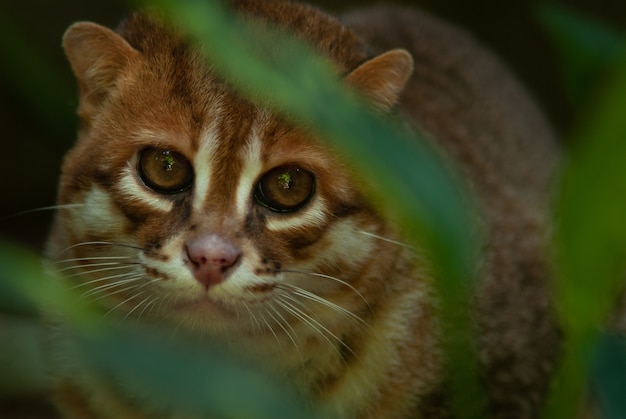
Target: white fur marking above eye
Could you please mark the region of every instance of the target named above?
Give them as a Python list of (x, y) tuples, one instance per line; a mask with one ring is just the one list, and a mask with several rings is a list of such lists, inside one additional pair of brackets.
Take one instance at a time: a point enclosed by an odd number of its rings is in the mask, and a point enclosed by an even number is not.
[(276, 217), (267, 217), (267, 228), (272, 231), (284, 230), (312, 226), (321, 224), (325, 222), (327, 218), (326, 205), (325, 201), (322, 197), (318, 196), (311, 203), (295, 213), (282, 215), (278, 213)]
[(160, 196), (148, 190), (145, 186), (141, 184), (141, 180), (134, 173), (135, 169), (132, 167), (132, 163), (130, 163), (123, 169), (121, 178), (116, 185), (117, 191), (123, 195), (128, 201), (136, 201), (144, 203), (159, 211), (168, 212), (172, 210), (173, 206), (172, 202), (168, 199)]
[(262, 150), (262, 145), (259, 133), (258, 125), (255, 125), (246, 146), (242, 151), (241, 156), (243, 163), (243, 167), (240, 175), (236, 193), (236, 208), (237, 214), (241, 219), (245, 218), (248, 211), (248, 202), (252, 195), (252, 192), (255, 186), (255, 181), (261, 173), (263, 166), (261, 158)]
[(218, 127), (220, 118), (215, 118), (213, 121), (202, 134), (200, 140), (200, 146), (193, 162), (194, 172), (194, 191), (193, 206), (195, 211), (201, 211), (208, 197), (207, 195), (211, 181), (211, 171), (212, 163), (218, 143)]

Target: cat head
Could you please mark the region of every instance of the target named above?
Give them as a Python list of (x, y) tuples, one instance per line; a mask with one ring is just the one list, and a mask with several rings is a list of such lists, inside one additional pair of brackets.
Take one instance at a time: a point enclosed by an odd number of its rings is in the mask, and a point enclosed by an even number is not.
[[(256, 330), (275, 323), (273, 334), (294, 330), (285, 323), (304, 323), (311, 330), (311, 312), (350, 321), (367, 310), (368, 300), (383, 287), (390, 267), (384, 256), (399, 251), (375, 236), (390, 234), (387, 226), (366, 201), (351, 170), (323, 142), (263, 106), (244, 99), (177, 32), (153, 16), (141, 13), (133, 15), (116, 32), (92, 23), (77, 23), (67, 30), (63, 45), (80, 87), (79, 115), (82, 124), (76, 146), (67, 155), (64, 163), (59, 196), (60, 204), (68, 206), (59, 213), (53, 245), (66, 275), (77, 282), (77, 288), (110, 309), (138, 317), (162, 319), (213, 332), (226, 329)], [(333, 63), (338, 75), (378, 110), (388, 110), (396, 102), (412, 70), (411, 56), (403, 50), (394, 50), (367, 60), (355, 35), (335, 21), (314, 10), (288, 2), (241, 2), (236, 3), (250, 7), (250, 13), (289, 29)], [(316, 30), (296, 31), (295, 23), (303, 12)]]

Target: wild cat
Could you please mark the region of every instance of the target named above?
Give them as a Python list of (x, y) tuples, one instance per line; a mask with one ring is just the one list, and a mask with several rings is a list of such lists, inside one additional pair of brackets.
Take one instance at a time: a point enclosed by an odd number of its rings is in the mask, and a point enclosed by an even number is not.
[[(63, 44), (80, 89), (78, 141), (63, 163), (58, 199), (59, 209), (49, 241), (48, 255), (62, 268), (70, 285), (96, 300), (103, 309), (169, 330), (176, 328), (221, 344), (286, 381), (312, 405), (337, 418), (390, 418), (447, 417), (449, 413), (437, 305), (427, 259), (403, 245), (394, 221), (375, 209), (351, 169), (324, 142), (263, 106), (240, 96), (183, 35), (153, 15), (140, 12), (128, 17), (115, 32), (93, 23), (75, 23), (65, 34)], [(425, 134), (462, 174), (478, 203), (486, 242), (475, 265), (480, 277), (473, 298), (482, 381), (488, 398), (487, 413), (492, 417), (536, 417), (540, 411), (559, 347), (558, 329), (553, 318), (544, 243), (548, 191), (557, 156), (552, 133), (543, 116), (508, 71), (466, 34), (417, 11), (383, 6), (360, 10), (337, 19), (307, 5), (283, 1), (234, 0), (228, 4), (238, 14), (264, 20), (291, 33), (332, 63), (337, 75), (381, 113), (396, 112)], [(55, 399), (66, 417), (184, 417), (184, 412), (171, 412), (126, 393), (93, 367), (62, 356), (73, 335), (58, 323), (51, 339)]]

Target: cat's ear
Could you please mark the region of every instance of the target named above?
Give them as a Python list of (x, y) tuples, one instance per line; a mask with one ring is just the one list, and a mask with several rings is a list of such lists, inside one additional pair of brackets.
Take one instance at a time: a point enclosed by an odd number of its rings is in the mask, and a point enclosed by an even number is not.
[(115, 85), (120, 75), (129, 64), (139, 56), (139, 52), (118, 34), (107, 28), (91, 22), (78, 22), (69, 27), (63, 38), (63, 46), (67, 57), (78, 82), (81, 92), (80, 104), (81, 108), (81, 116), (87, 117), (94, 111)]
[(387, 112), (396, 104), (403, 90), (413, 71), (413, 61), (412, 57), (406, 50), (400, 49), (394, 49), (381, 54), (365, 62), (358, 67), (346, 76), (344, 80), (348, 85), (356, 89), (371, 105), (377, 109)]

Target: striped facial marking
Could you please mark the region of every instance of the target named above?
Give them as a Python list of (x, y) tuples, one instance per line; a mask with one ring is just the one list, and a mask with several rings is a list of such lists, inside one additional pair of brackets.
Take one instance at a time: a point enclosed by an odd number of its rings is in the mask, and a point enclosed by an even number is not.
[(283, 231), (293, 229), (319, 226), (324, 224), (327, 219), (326, 204), (323, 197), (317, 197), (295, 214), (288, 216), (271, 217), (267, 221), (267, 228), (271, 231)]
[(152, 193), (147, 193), (146, 188), (138, 177), (136, 171), (136, 156), (122, 170), (122, 174), (116, 186), (117, 191), (122, 195), (124, 199), (132, 202), (136, 202), (144, 204), (157, 211), (166, 213), (171, 211), (173, 207), (173, 202), (160, 194)]
[[(194, 186), (193, 205), (194, 211), (201, 211), (202, 207), (206, 204), (206, 200), (209, 199), (208, 193), (211, 183), (212, 169), (214, 165), (214, 157), (216, 152), (219, 139), (219, 118), (215, 118), (204, 131), (200, 135), (199, 143), (195, 157), (193, 159), (193, 164), (195, 173)], [(216, 110), (215, 114), (219, 115), (219, 112)]]
[[(98, 156), (97, 170), (89, 165), (76, 165), (75, 176), (89, 175), (94, 182), (101, 173), (104, 179), (82, 196), (85, 206), (73, 222), (82, 224), (75, 241), (104, 239), (112, 245), (77, 248), (76, 257), (116, 257), (101, 263), (118, 264), (95, 266), (91, 276), (95, 286), (103, 285), (110, 295), (100, 294), (108, 306), (130, 314), (145, 315), (219, 335), (223, 329), (263, 332), (290, 341), (301, 335), (301, 348), (309, 337), (319, 335), (321, 328), (307, 314), (324, 312), (329, 325), (334, 323), (347, 310), (360, 312), (365, 301), (358, 290), (358, 271), (374, 249), (374, 240), (357, 232), (362, 229), (376, 230), (377, 220), (373, 221), (346, 169), (328, 146), (263, 107), (247, 102), (222, 85), (198, 76), (204, 84), (196, 84), (181, 98), (179, 89), (172, 98), (167, 96), (169, 83), (159, 87), (158, 79), (143, 88), (154, 93), (147, 111), (139, 102), (132, 112), (122, 111), (107, 116), (116, 132), (90, 132), (85, 141), (90, 141), (89, 147), (79, 147), (74, 160), (90, 161), (92, 155)], [(168, 155), (190, 172), (189, 182), (182, 185), (168, 176)], [(217, 269), (202, 267), (208, 259), (223, 263)], [(71, 181), (65, 184), (83, 187), (89, 183)], [(116, 283), (118, 273), (102, 269), (117, 269), (124, 280)], [(144, 157), (151, 155), (157, 159), (144, 165)], [(341, 301), (355, 307), (335, 308)], [(127, 113), (141, 117), (127, 120)], [(218, 243), (202, 248), (201, 243)]]
[(249, 210), (252, 193), (257, 179), (263, 169), (262, 154), (262, 142), (260, 130), (258, 129), (259, 125), (255, 124), (247, 141), (241, 149), (239, 155), (243, 163), (243, 167), (240, 174), (236, 192), (236, 210), (237, 218), (241, 220), (245, 219)]
[(66, 217), (66, 222), (72, 225), (69, 229), (75, 237), (82, 241), (88, 240), (92, 237), (108, 237), (112, 234), (120, 234), (127, 221), (120, 212), (116, 210), (110, 193), (99, 186), (93, 185), (91, 189), (81, 194), (81, 201), (77, 202), (77, 206), (64, 210), (70, 216)]

